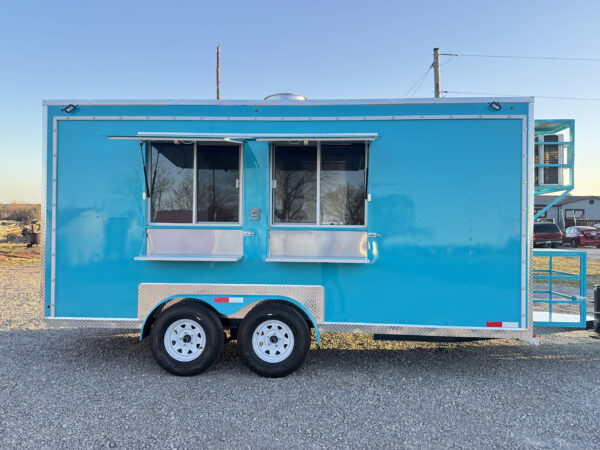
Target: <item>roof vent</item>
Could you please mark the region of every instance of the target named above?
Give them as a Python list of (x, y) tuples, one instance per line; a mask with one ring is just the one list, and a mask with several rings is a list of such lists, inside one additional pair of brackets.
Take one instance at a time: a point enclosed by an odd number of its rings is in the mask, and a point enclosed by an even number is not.
[(297, 101), (307, 101), (306, 97), (303, 96), (298, 94), (292, 93), (277, 93), (269, 95), (263, 100), (273, 100), (278, 101), (276, 100)]

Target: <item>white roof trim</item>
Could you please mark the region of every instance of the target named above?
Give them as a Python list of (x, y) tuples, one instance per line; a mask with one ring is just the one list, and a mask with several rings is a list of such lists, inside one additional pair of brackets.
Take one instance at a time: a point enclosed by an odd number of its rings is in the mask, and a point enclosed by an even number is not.
[(504, 103), (534, 103), (534, 97), (460, 97), (452, 98), (447, 97), (443, 98), (397, 99), (329, 99), (298, 101), (274, 100), (204, 100), (182, 99), (109, 99), (103, 100), (81, 99), (52, 99), (43, 101), (43, 106), (63, 106), (71, 104), (78, 106), (110, 106), (133, 105), (172, 105), (237, 106), (300, 106), (341, 105), (402, 105), (425, 104), (474, 104), (489, 103), (494, 101)]

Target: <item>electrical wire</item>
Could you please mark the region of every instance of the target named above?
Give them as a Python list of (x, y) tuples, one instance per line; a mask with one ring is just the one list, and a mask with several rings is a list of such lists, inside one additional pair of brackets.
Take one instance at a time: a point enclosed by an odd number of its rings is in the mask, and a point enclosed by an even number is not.
[(429, 69), (422, 78), (421, 80), (414, 90), (411, 95), (411, 98), (415, 96), (415, 95), (418, 91), (424, 82), (426, 78), (426, 76), (430, 70), (431, 69)]
[(444, 93), (455, 94), (483, 95), (513, 96), (518, 96), (533, 97), (549, 99), (566, 100), (577, 100), (596, 101), (600, 101), (600, 98), (584, 97), (574, 97), (552, 96), (531, 95), (513, 94), (492, 93), (486, 92), (478, 92), (456, 91), (449, 91), (445, 90)]
[(443, 63), (440, 64), (440, 67), (445, 65), (454, 60), (457, 55), (451, 54), (447, 54), (449, 55), (444, 54), (444, 56), (450, 56), (450, 58)]
[(582, 58), (560, 57), (527, 56), (505, 55), (497, 55), (475, 54), (467, 54), (445, 53), (440, 53), (440, 56), (451, 56), (458, 57), (456, 56), (469, 57), (492, 58), (526, 59), (543, 60), (572, 61), (599, 62), (600, 62), (600, 58)]
[(412, 90), (412, 94), (411, 97), (413, 96), (420, 87), (424, 81), (427, 75), (434, 65), (432, 63), (429, 67), (416, 81), (407, 91), (403, 96), (405, 99)]

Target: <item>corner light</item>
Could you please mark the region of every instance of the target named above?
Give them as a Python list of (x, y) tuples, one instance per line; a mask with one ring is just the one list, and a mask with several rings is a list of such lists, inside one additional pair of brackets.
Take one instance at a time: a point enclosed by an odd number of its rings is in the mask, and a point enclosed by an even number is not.
[(76, 109), (76, 105), (70, 104), (69, 105), (62, 109), (60, 110), (67, 113), (71, 113), (72, 112)]
[(496, 111), (502, 110), (500, 109), (502, 108), (500, 104), (500, 103), (494, 101), (488, 105)]

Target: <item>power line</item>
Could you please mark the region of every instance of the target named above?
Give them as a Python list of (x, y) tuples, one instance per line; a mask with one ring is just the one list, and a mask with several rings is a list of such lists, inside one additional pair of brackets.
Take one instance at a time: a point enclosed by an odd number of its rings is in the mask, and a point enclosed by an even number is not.
[(531, 96), (539, 98), (551, 99), (564, 100), (573, 100), (596, 101), (600, 101), (600, 98), (582, 97), (574, 97), (552, 96), (529, 95), (515, 94), (489, 93), (490, 92), (478, 92), (456, 91), (443, 91), (444, 93), (455, 94), (481, 95), (489, 95), (496, 96), (494, 95), (503, 96), (523, 96), (527, 97)]
[(458, 57), (456, 56), (469, 57), (492, 58), (526, 59), (543, 60), (573, 61), (600, 62), (600, 58), (581, 58), (559, 57), (530, 56), (503, 55), (470, 54), (444, 53), (439, 54), (445, 56), (451, 56)]
[(424, 82), (426, 78), (427, 75), (431, 69), (431, 66), (423, 76), (420, 81), (420, 82), (416, 87), (412, 93), (411, 96), (412, 98), (416, 94)]
[(421, 86), (430, 70), (432, 69), (433, 65), (430, 65), (429, 67), (416, 81), (407, 91), (404, 95), (405, 99), (412, 90), (412, 95), (410, 96), (413, 96), (420, 87)]
[(442, 66), (443, 66), (449, 63), (454, 60), (456, 55), (453, 55), (441, 54), (439, 55), (446, 56), (450, 56), (450, 58), (443, 63), (439, 65)]

